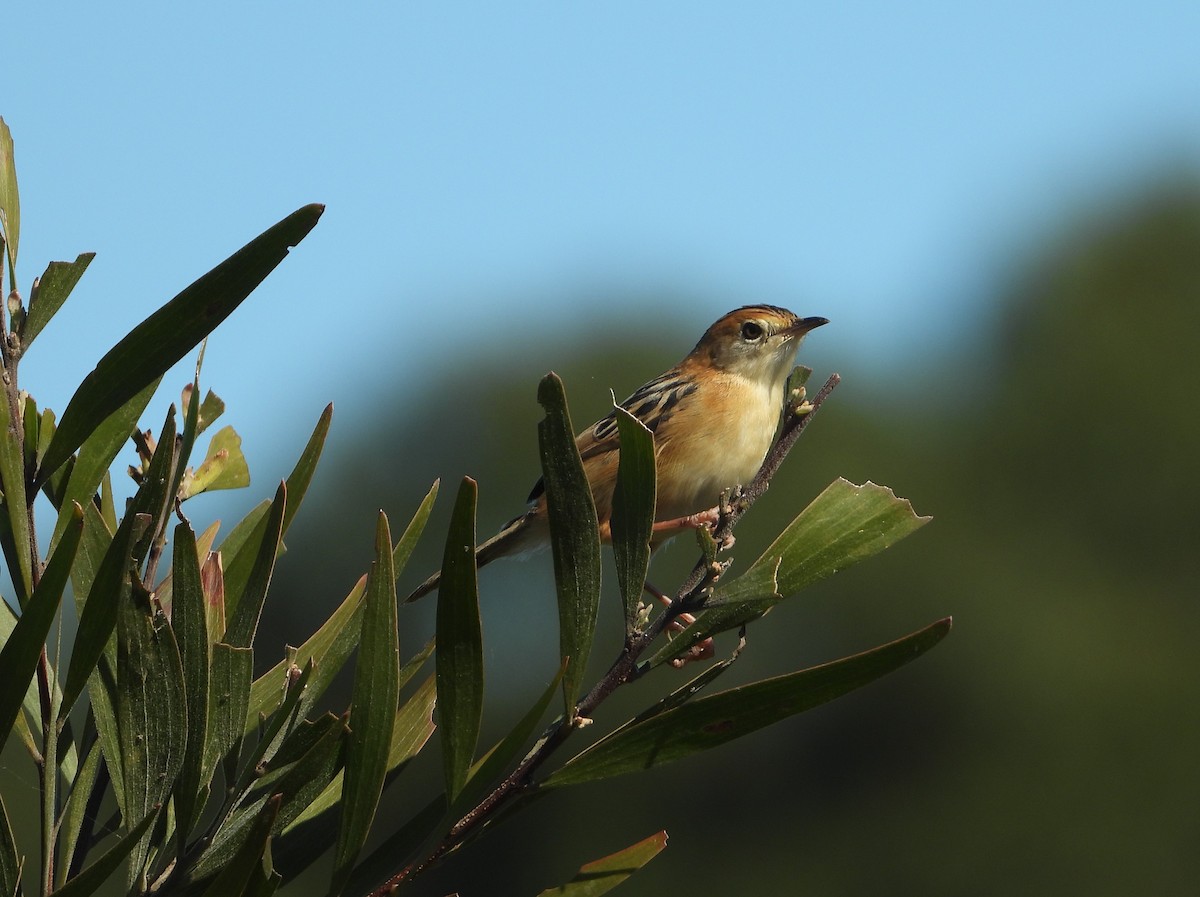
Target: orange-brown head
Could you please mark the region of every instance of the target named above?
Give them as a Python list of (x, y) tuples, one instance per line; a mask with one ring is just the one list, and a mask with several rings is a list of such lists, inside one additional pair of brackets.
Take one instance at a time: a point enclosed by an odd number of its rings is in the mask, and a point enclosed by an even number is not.
[(811, 330), (828, 323), (828, 319), (821, 317), (799, 317), (787, 309), (769, 305), (751, 305), (732, 310), (712, 324), (689, 355), (688, 361), (707, 365), (755, 380), (776, 380), (786, 375), (804, 335)]

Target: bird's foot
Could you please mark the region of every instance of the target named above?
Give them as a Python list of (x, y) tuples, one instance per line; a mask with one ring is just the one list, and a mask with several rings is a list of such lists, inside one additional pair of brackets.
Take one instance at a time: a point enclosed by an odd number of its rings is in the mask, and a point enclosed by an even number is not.
[[(715, 656), (715, 645), (712, 637), (708, 637), (690, 648), (686, 653), (671, 661), (671, 665), (678, 669), (690, 662), (708, 659)], [(696, 622), (696, 617), (688, 612), (682, 612), (667, 625), (668, 638), (683, 631)], [(672, 604), (672, 599), (647, 581), (644, 585), (644, 590), (668, 607)]]

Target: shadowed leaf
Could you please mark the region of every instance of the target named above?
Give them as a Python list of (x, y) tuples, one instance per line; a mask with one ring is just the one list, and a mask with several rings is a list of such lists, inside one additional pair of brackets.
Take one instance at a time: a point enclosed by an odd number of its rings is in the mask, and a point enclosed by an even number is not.
[(157, 810), (146, 815), (134, 828), (122, 835), (119, 841), (111, 847), (93, 863), (54, 892), (55, 897), (86, 897), (96, 892), (119, 869), (158, 815)]
[(596, 510), (574, 436), (562, 383), (556, 374), (550, 373), (539, 383), (538, 398), (547, 415), (537, 426), (558, 597), (560, 632), (560, 656), (570, 659), (563, 681), (564, 702), (569, 716), (577, 701), (593, 640), (598, 610), (600, 589), (600, 544)]
[(483, 670), (482, 641), (478, 602), (477, 573), (474, 556), (477, 484), (469, 477), (463, 480), (458, 493), (445, 546), (436, 619), (436, 662), (437, 700), (442, 738), (444, 771), (448, 800), (453, 801), (466, 783), (480, 729), (483, 701)]
[(67, 528), (42, 577), (12, 631), (0, 650), (0, 733), (7, 733), (12, 729), (34, 675), (48, 634), (58, 610), (81, 537), (83, 526), (83, 511), (75, 504), (71, 523)]
[(383, 788), (398, 700), (399, 648), (393, 547), (386, 515), (380, 512), (376, 531), (375, 560), (369, 576), (353, 690), (349, 740), (342, 792), (342, 818), (338, 833), (330, 891), (337, 894), (344, 885), (367, 838)]
[(662, 831), (613, 854), (582, 866), (575, 878), (562, 886), (541, 891), (538, 897), (597, 897), (616, 887), (660, 853), (667, 845), (667, 832)]
[[(173, 632), (160, 608), (135, 577), (129, 599), (122, 601), (117, 630), (117, 714), (125, 794), (124, 811), (134, 819), (150, 814), (165, 804), (183, 762), (188, 734), (182, 665)], [(128, 879), (131, 885), (140, 879), (150, 845), (147, 838), (134, 847)]]
[(207, 628), (205, 602), (195, 535), (188, 523), (179, 523), (174, 530), (172, 575), (172, 621), (178, 642), (185, 686), (188, 726), (188, 739), (175, 796), (176, 825), (184, 837), (189, 832), (198, 811), (197, 802), (202, 790), (202, 780), (204, 749), (207, 738), (207, 713), (209, 697), (209, 656), (210, 644)]
[(616, 406), (613, 412), (618, 425), (620, 444), (618, 473), (614, 494), (611, 526), (613, 552), (617, 576), (624, 603), (627, 631), (631, 631), (636, 619), (650, 559), (650, 544), (656, 500), (656, 476), (653, 434), (645, 425), (623, 408)]

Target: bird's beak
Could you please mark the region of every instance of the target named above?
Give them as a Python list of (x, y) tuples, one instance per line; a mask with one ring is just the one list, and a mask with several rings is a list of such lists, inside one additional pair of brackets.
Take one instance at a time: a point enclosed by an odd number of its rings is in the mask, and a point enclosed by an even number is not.
[(816, 328), (829, 323), (829, 319), (822, 317), (807, 317), (799, 320), (784, 331), (788, 336), (795, 337), (801, 336)]

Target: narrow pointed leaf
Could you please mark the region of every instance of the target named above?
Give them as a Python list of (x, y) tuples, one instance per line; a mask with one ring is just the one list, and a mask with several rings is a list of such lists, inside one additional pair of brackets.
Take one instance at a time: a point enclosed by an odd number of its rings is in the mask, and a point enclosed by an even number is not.
[(80, 448), (66, 485), (52, 543), (56, 542), (69, 514), (70, 503), (74, 501), (85, 507), (90, 504), (105, 475), (122, 447), (126, 444), (159, 384), (160, 378), (156, 378), (97, 426)]
[(643, 770), (704, 751), (821, 704), (871, 682), (923, 654), (939, 642), (951, 630), (949, 618), (888, 644), (833, 662), (694, 700), (623, 730), (612, 737), (597, 742), (550, 775), (542, 784), (549, 786), (572, 784)]
[(278, 795), (267, 800), (254, 819), (253, 823), (239, 849), (223, 867), (218, 875), (204, 892), (203, 897), (240, 897), (255, 879), (257, 870), (261, 869), (270, 842), (271, 836), (282, 802), (282, 797)]
[(172, 621), (178, 642), (185, 688), (188, 725), (188, 739), (175, 795), (176, 826), (184, 837), (189, 832), (198, 812), (197, 801), (206, 782), (202, 782), (204, 750), (207, 739), (207, 716), (209, 697), (209, 644), (204, 597), (195, 535), (188, 523), (179, 523), (174, 530), (172, 573)]
[(149, 813), (134, 827), (121, 836), (120, 840), (111, 847), (93, 863), (54, 892), (55, 897), (86, 897), (98, 891), (111, 876), (119, 870), (127, 858), (158, 816), (156, 807), (155, 812)]
[(315, 204), (301, 208), (273, 226), (188, 287), (136, 327), (98, 362), (95, 369), (86, 377), (66, 407), (36, 478), (39, 485), (64, 462), (104, 419), (165, 372), (217, 327), (314, 227), (324, 208)]
[[(271, 579), (282, 536), (283, 519), (287, 502), (287, 485), (281, 481), (266, 522), (266, 527), (255, 562), (246, 581), (242, 594), (238, 599), (228, 623), (225, 641), (233, 646), (248, 647), (252, 644)], [(228, 614), (231, 595), (226, 590), (226, 609)]]
[(201, 780), (207, 781), (215, 770), (218, 762), (236, 748), (242, 740), (253, 670), (253, 657), (251, 648), (233, 646), (220, 642), (213, 646), (210, 671), (209, 700), (207, 714), (207, 731)]
[(399, 655), (395, 576), (392, 564), (393, 545), (386, 515), (380, 511), (376, 534), (375, 559), (369, 578), (353, 689), (342, 803), (343, 809), (335, 850), (334, 867), (330, 888), (331, 893), (338, 893), (348, 877), (369, 833), (383, 787), (398, 699)]
[(15, 168), (14, 145), (9, 127), (0, 116), (0, 217), (10, 270), (10, 282), (15, 290), (15, 269), (20, 231), (20, 203)]
[(95, 256), (94, 252), (81, 253), (74, 262), (51, 261), (30, 295), (28, 313), (20, 333), (23, 349), (27, 351), (29, 346), (66, 300)]
[[(132, 818), (140, 818), (165, 804), (183, 762), (188, 733), (182, 664), (173, 632), (157, 603), (135, 577), (129, 601), (122, 602), (117, 631), (117, 708), (125, 793), (124, 810)], [(149, 841), (144, 839), (133, 850), (129, 877), (130, 885), (139, 879), (148, 854)]]
[(908, 500), (897, 498), (890, 489), (869, 482), (860, 486), (839, 478), (824, 490), (784, 531), (743, 576), (717, 590), (712, 605), (743, 602), (756, 599), (777, 600), (772, 594), (763, 594), (763, 585), (773, 578), (778, 595), (789, 596), (819, 580), (880, 552), (928, 522), (932, 518), (916, 516)]
[(295, 739), (296, 751), (280, 751), (272, 765), (255, 784), (247, 800), (218, 831), (212, 841), (185, 876), (191, 880), (202, 880), (226, 866), (243, 846), (261, 809), (275, 799), (281, 799), (279, 810), (272, 827), (276, 834), (297, 817), (327, 786), (342, 764), (346, 730), (345, 719), (326, 714), (317, 721), (303, 724)]
[(435, 480), (419, 505), (417, 510), (397, 543), (393, 552), (392, 565), (395, 574), (398, 578), (405, 568), (410, 557), (424, 530), (439, 491), (440, 480)]
[(445, 547), (436, 620), (437, 651), (436, 656), (437, 700), (442, 738), (444, 771), (448, 800), (453, 801), (465, 784), (476, 746), (481, 723), (483, 700), (483, 669), (482, 638), (478, 602), (477, 573), (474, 557), (477, 484), (467, 476), (460, 487), (454, 508)]
[(0, 649), (0, 733), (7, 735), (14, 725), (30, 683), (34, 676), (47, 636), (56, 616), (82, 534), (83, 524), (83, 510), (76, 504), (73, 515), (73, 521), (67, 528), (44, 573), (11, 633)]
[(17, 895), (21, 894), (20, 885), (20, 879), (22, 868), (22, 858), (18, 853), (13, 832), (2, 796), (0, 796), (0, 893), (7, 895)]
[(656, 501), (656, 475), (653, 433), (623, 407), (615, 406), (614, 413), (619, 432), (620, 446), (618, 473), (614, 493), (611, 525), (613, 552), (618, 582), (624, 603), (627, 630), (631, 630), (637, 617), (650, 559), (650, 545)]
[(562, 886), (542, 891), (538, 897), (597, 897), (616, 887), (660, 853), (667, 845), (667, 832), (662, 831), (613, 854), (582, 866), (575, 878)]
[(60, 720), (67, 716), (97, 664), (117, 624), (118, 614), (123, 602), (128, 600), (132, 567), (133, 547), (150, 523), (144, 515), (127, 514), (104, 555), (96, 572), (81, 613), (63, 689), (63, 702), (60, 711)]
[(75, 860), (75, 852), (88, 810), (89, 799), (100, 769), (103, 756), (99, 740), (93, 742), (71, 783), (69, 796), (62, 813), (59, 833), (56, 878), (56, 887), (62, 887)]
[(538, 400), (547, 414), (538, 426), (539, 443), (551, 534), (551, 543), (558, 596), (560, 631), (560, 656), (570, 659), (563, 681), (564, 702), (569, 715), (578, 698), (594, 636), (600, 593), (600, 544), (596, 510), (582, 462), (575, 442), (562, 381), (551, 372), (539, 383)]
[(20, 573), (11, 577), (17, 596), (19, 605), (23, 607), (28, 602), (32, 586), (32, 571), (30, 557), (30, 532), (25, 483), (25, 462), (22, 447), (22, 437), (23, 421), (13, 418), (7, 399), (0, 395), (0, 486), (3, 492), (3, 505), (12, 539), (12, 549), (17, 563), (14, 572)]

